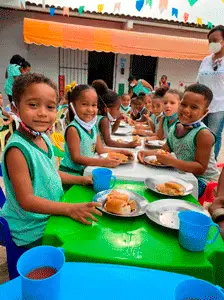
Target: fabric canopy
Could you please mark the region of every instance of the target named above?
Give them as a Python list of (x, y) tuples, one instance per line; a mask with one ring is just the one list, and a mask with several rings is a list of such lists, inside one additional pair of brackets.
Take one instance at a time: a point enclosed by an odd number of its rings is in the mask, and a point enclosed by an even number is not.
[(163, 35), (145, 33), (111, 29), (77, 25), (33, 19), (24, 18), (24, 41), (29, 44), (33, 44), (58, 47), (102, 52), (100, 51), (126, 54), (130, 54), (180, 59), (201, 60), (208, 55), (207, 41), (200, 39), (179, 37)]

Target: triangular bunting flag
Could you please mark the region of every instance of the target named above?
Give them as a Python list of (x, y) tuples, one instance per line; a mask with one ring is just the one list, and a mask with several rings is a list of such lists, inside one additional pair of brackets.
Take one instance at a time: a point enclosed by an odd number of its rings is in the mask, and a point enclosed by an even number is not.
[(85, 6), (81, 6), (78, 8), (78, 12), (81, 16), (84, 11)]
[(147, 5), (151, 6), (149, 7), (152, 8), (152, 1), (154, 0), (146, 0), (146, 5)]
[(189, 14), (188, 13), (184, 13), (183, 19), (184, 17), (184, 23), (186, 23), (187, 22), (189, 18)]
[(53, 7), (51, 7), (50, 10), (50, 15), (53, 16), (54, 16), (55, 12), (55, 8)]
[(159, 9), (161, 13), (168, 8), (168, 0), (159, 0)]
[(202, 20), (202, 19), (198, 17), (197, 20), (196, 24), (202, 26), (203, 25)]
[(174, 17), (178, 18), (178, 9), (174, 8), (172, 8), (172, 16), (176, 16)]
[(121, 2), (118, 2), (114, 4), (114, 14), (116, 11), (120, 12)]
[(144, 0), (136, 0), (136, 9), (139, 11), (141, 11), (142, 7), (143, 9), (144, 4)]
[(69, 7), (64, 7), (63, 10), (63, 16), (68, 16), (69, 18)]
[(214, 28), (213, 27), (213, 26), (212, 22), (208, 21), (207, 27), (210, 29)]
[(102, 13), (104, 9), (104, 4), (98, 4), (98, 13)]

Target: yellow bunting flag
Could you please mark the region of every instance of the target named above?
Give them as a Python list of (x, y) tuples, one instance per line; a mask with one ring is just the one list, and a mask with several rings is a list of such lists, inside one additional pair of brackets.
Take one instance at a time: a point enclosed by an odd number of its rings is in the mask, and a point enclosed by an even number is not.
[(98, 13), (102, 13), (104, 9), (104, 4), (98, 4)]
[(224, 3), (224, 0), (221, 1)]
[(197, 20), (196, 24), (202, 26), (203, 25), (202, 20), (201, 18), (197, 18)]
[(63, 16), (68, 16), (69, 18), (69, 7), (64, 7), (63, 10)]
[(114, 14), (116, 11), (120, 12), (121, 2), (118, 2), (114, 4)]

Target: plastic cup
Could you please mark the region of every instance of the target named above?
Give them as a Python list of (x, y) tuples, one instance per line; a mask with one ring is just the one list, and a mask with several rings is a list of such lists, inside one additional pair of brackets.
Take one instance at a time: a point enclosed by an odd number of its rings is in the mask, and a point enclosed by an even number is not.
[(185, 300), (189, 299), (212, 300), (224, 300), (224, 298), (223, 289), (208, 282), (202, 280), (194, 279), (188, 279), (190, 280), (185, 280), (183, 281), (179, 284), (178, 285), (175, 290), (175, 300)]
[[(199, 252), (205, 249), (206, 244), (211, 244), (215, 242), (220, 233), (220, 229), (218, 225), (213, 222), (211, 218), (201, 213), (192, 211), (181, 211), (178, 215), (180, 221), (179, 234), (179, 242), (181, 246), (187, 250), (195, 252)], [(208, 240), (208, 236), (209, 230), (212, 226), (216, 227), (217, 231), (214, 238), (212, 240)]]
[[(65, 262), (65, 257), (62, 248), (58, 248), (51, 246), (38, 246), (27, 251), (20, 257), (17, 264), (17, 268), (18, 272), (21, 277), (22, 291), (22, 299), (31, 300), (58, 300), (60, 297), (60, 278), (62, 269)], [(26, 277), (29, 272), (40, 267), (49, 267), (54, 268), (57, 272), (53, 276), (43, 279), (30, 279)]]
[[(113, 188), (116, 182), (116, 177), (112, 175), (112, 171), (110, 169), (106, 168), (97, 168), (92, 171), (93, 181), (93, 188), (96, 193)], [(111, 184), (111, 180), (112, 178), (113, 182)]]

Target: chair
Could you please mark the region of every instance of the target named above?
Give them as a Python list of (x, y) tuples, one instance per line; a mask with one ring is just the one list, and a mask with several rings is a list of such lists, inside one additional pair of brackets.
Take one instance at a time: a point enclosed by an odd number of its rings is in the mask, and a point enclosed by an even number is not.
[(58, 157), (58, 164), (60, 164), (60, 159), (64, 157), (64, 150), (62, 146), (62, 142), (64, 144), (65, 141), (63, 136), (59, 133), (55, 133), (57, 132), (51, 134), (51, 138), (53, 143), (54, 156)]
[(212, 203), (214, 200), (215, 199), (214, 190), (218, 185), (218, 183), (216, 182), (209, 182), (207, 185), (203, 194), (199, 199), (199, 203), (203, 206), (204, 202), (208, 202)]
[[(1, 146), (1, 150), (3, 153), (5, 146), (5, 139), (7, 135), (10, 131), (9, 127), (8, 129), (7, 129), (0, 131), (0, 138)], [(4, 125), (3, 121), (4, 122), (2, 118), (0, 118), (0, 127), (3, 127)]]
[(22, 247), (17, 247), (15, 243), (12, 240), (8, 224), (6, 220), (2, 217), (0, 217), (0, 245), (5, 246), (6, 248), (7, 263), (8, 267), (9, 276), (10, 280), (11, 280), (19, 276), (16, 266), (19, 258), (27, 249)]
[[(55, 132), (56, 128), (56, 126), (59, 122), (61, 125), (61, 121), (60, 121), (63, 114), (64, 114), (65, 110), (64, 108), (63, 108), (59, 110), (56, 115), (56, 119), (52, 129), (53, 132)], [(63, 131), (63, 128), (62, 129)]]

